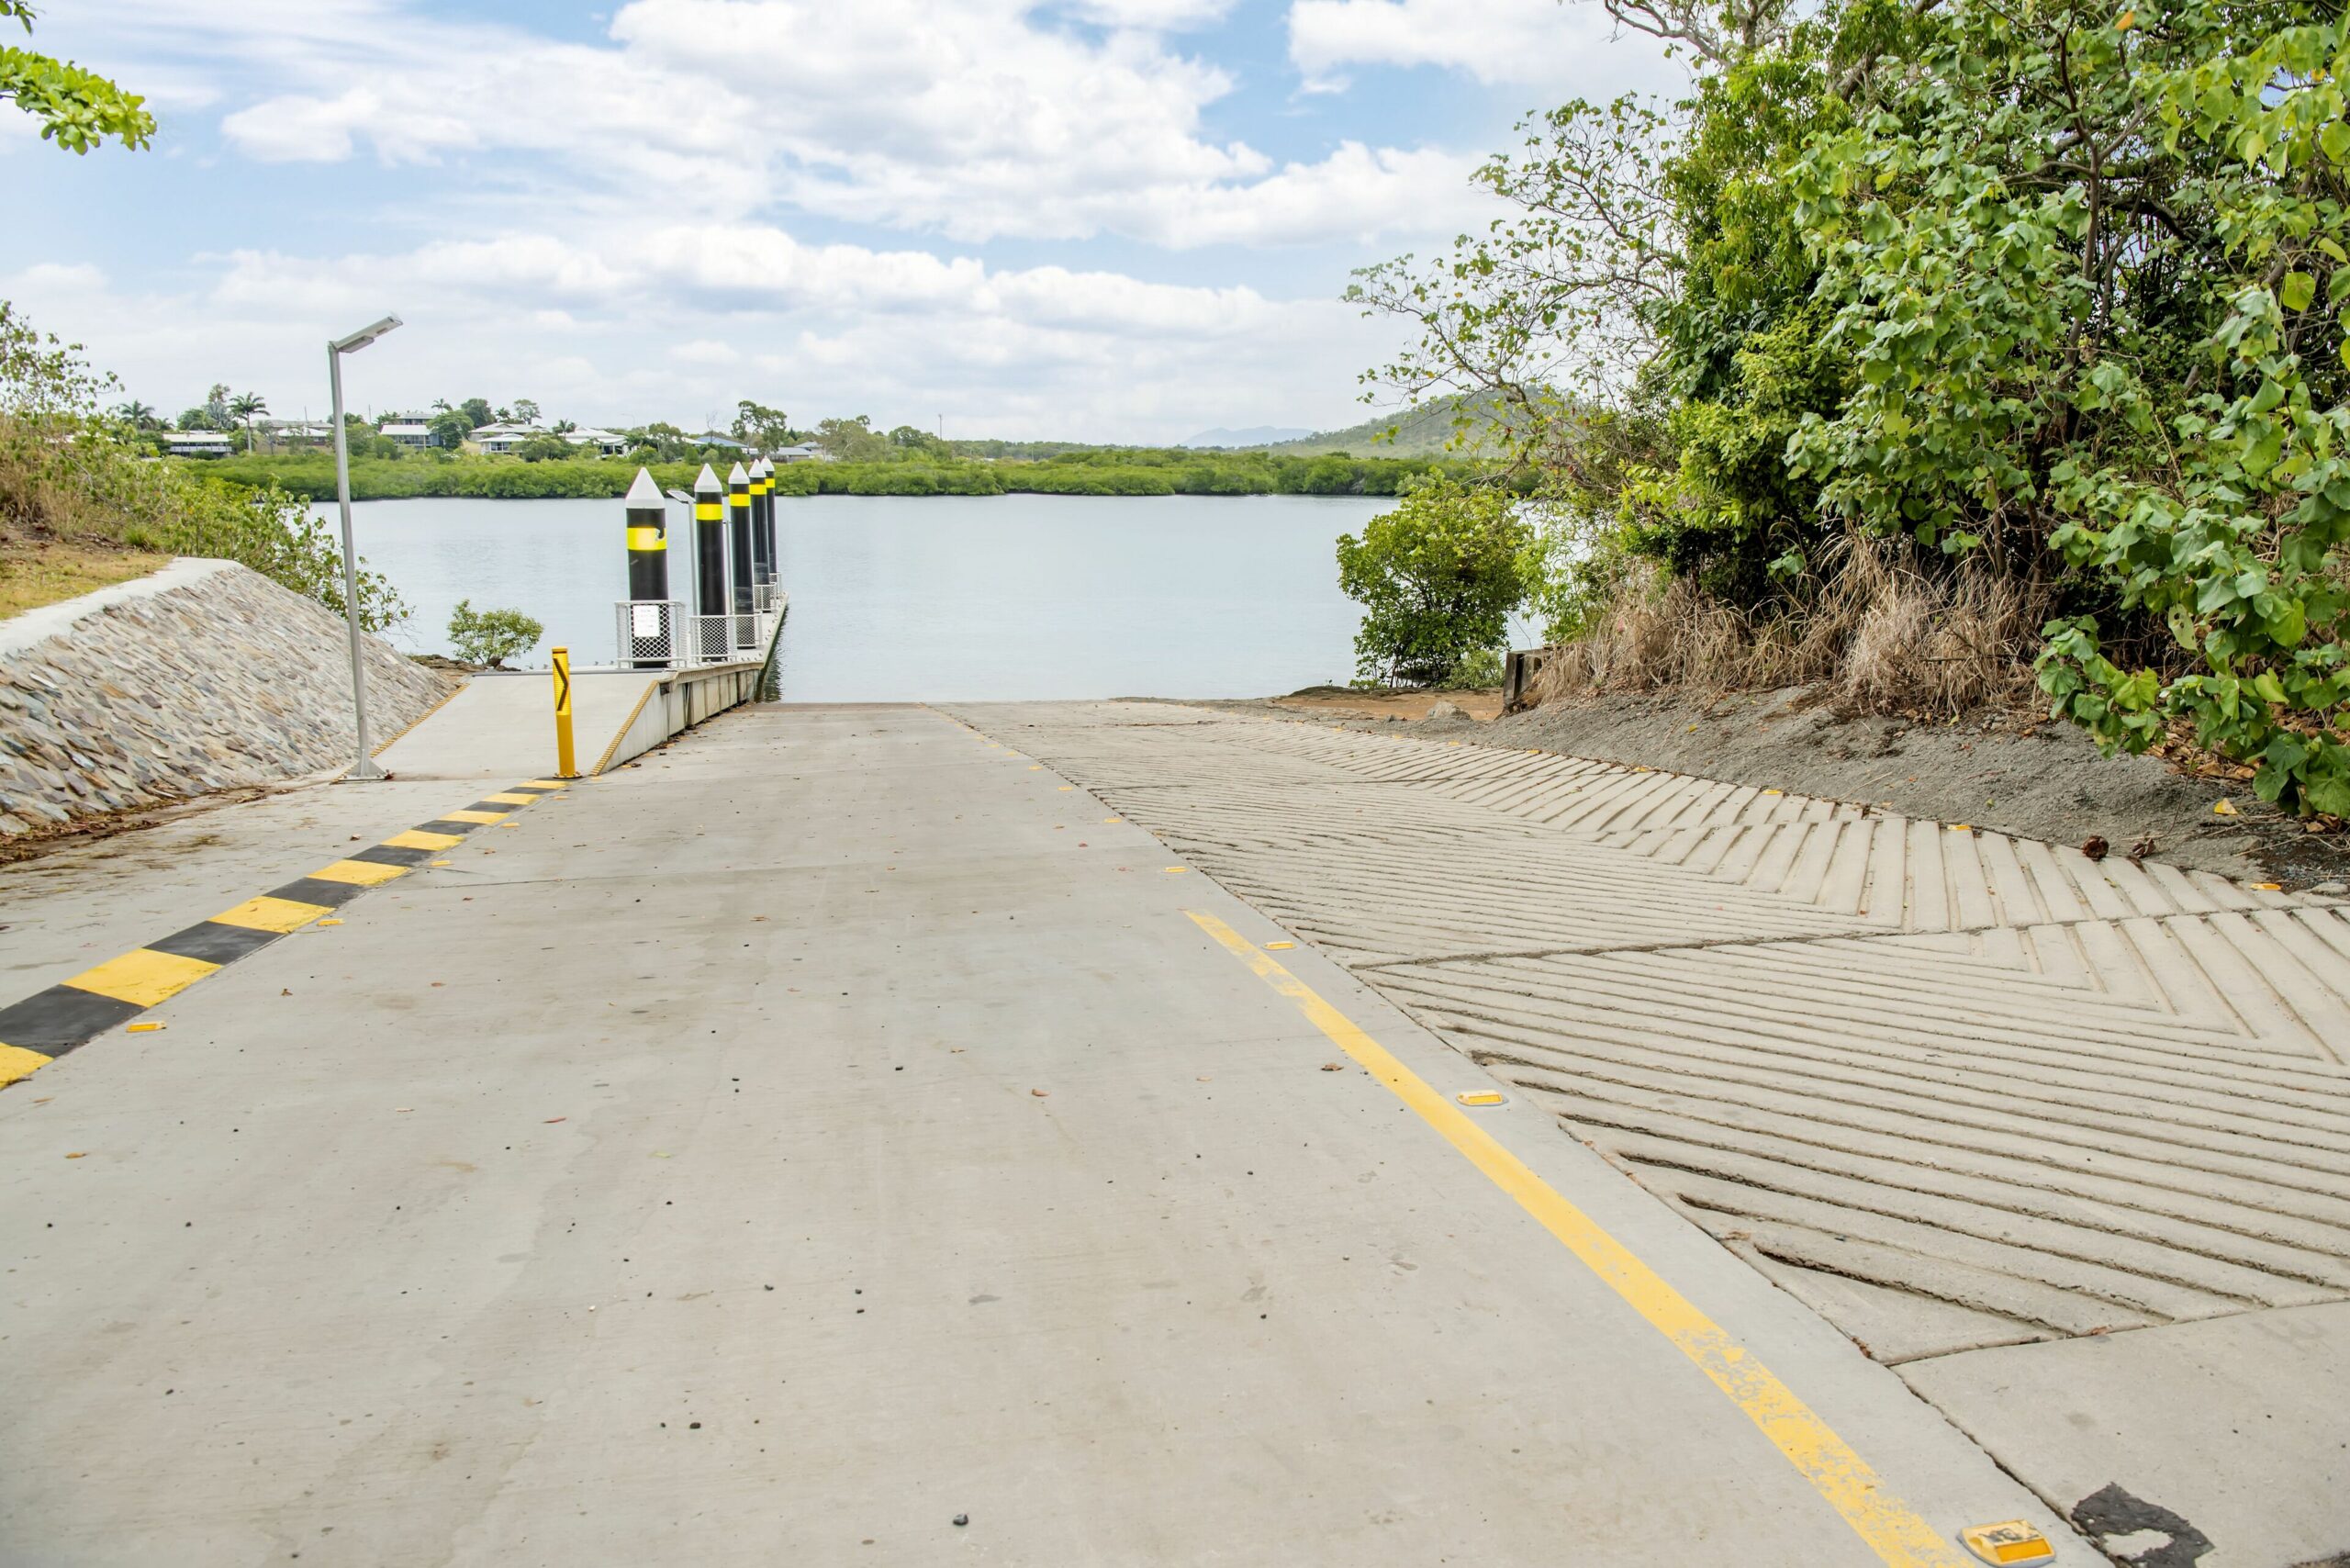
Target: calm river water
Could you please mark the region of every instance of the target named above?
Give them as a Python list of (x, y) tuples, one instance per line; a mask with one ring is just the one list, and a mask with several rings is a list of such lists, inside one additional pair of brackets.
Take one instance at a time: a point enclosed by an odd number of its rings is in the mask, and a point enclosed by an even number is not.
[[(1337, 589), (1334, 541), (1393, 503), (1381, 498), (1294, 497), (1004, 498), (805, 498), (779, 501), (780, 578), (792, 601), (780, 655), (786, 701), (1258, 696), (1349, 677), (1359, 610)], [(578, 663), (613, 657), (613, 604), (627, 589), (619, 501), (416, 499), (357, 504), (353, 516), (361, 556), (394, 581), (414, 611), (393, 639), (414, 652), (445, 652), (448, 617), (461, 597), (479, 608), (516, 606), (545, 623), (545, 637), (522, 663), (544, 665), (550, 646), (566, 644)], [(672, 508), (671, 595), (690, 598), (682, 509)]]

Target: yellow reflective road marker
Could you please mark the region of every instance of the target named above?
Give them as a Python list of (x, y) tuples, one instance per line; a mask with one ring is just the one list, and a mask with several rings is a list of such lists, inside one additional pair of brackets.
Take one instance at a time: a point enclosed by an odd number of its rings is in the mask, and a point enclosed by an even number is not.
[(1458, 1149), (1715, 1383), (1889, 1568), (1965, 1568), (1965, 1562), (1925, 1521), (1890, 1492), (1871, 1467), (1762, 1362), (1619, 1242), (1539, 1178), (1467, 1113), (1446, 1100), (1339, 1011), (1214, 915), (1186, 911), (1196, 924), (1297, 1006), (1309, 1021)]
[(64, 985), (142, 1007), (154, 1005), (219, 969), (219, 964), (140, 947), (67, 979)]
[(1268, 950), (1281, 950), (1292, 949), (1296, 946), (1292, 941), (1273, 941), (1263, 945)]
[(1963, 1543), (1982, 1562), (2009, 1568), (2026, 1568), (2055, 1562), (2055, 1555), (2048, 1539), (2026, 1521), (2020, 1519), (1992, 1525), (1971, 1527), (1960, 1532)]
[(1164, 868), (1165, 874), (1185, 874), (1188, 868), (1181, 866)]
[(1454, 1096), (1460, 1104), (1473, 1107), (1493, 1107), (1506, 1103), (1506, 1098), (1501, 1092), (1493, 1090), (1462, 1091)]
[(140, 1033), (162, 1031), (166, 1026), (164, 1023), (158, 1021), (151, 1022), (135, 1022), (126, 1025), (126, 1033)]

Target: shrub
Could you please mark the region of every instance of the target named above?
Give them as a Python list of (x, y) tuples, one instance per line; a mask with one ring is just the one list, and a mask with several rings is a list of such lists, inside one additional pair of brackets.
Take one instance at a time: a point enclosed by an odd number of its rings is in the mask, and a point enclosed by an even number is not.
[(467, 663), (501, 667), (506, 659), (520, 655), (537, 644), (543, 631), (543, 623), (517, 609), (506, 608), (474, 610), (469, 599), (462, 599), (453, 613), (448, 629), (449, 639), (458, 656)]
[(1485, 486), (1465, 486), (1438, 473), (1408, 482), (1398, 508), (1371, 520), (1359, 538), (1342, 535), (1337, 547), (1342, 589), (1368, 611), (1355, 641), (1362, 676), (1416, 685), (1440, 684), (1453, 678), (1468, 660), (1500, 647), (1506, 638), (1508, 614), (1525, 600), (1526, 586), (1520, 565), (1530, 533), (1509, 490)]

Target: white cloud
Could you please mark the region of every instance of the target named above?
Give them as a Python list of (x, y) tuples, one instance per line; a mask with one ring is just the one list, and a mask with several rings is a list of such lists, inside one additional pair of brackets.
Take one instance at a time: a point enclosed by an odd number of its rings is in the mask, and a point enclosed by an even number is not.
[(1483, 83), (1543, 87), (1545, 105), (1576, 96), (1612, 97), (1626, 90), (1653, 90), (1674, 80), (1655, 41), (1637, 33), (1620, 37), (1596, 0), (1295, 0), (1289, 12), (1290, 58), (1312, 85), (1337, 86), (1346, 67), (1430, 65), (1467, 73)]
[(609, 47), (561, 43), (492, 26), (453, 23), (362, 59), (316, 28), (266, 46), (289, 80), (357, 83), (336, 92), (278, 92), (227, 114), (221, 129), (234, 149), (255, 161), (330, 162), (365, 155), (386, 164), (432, 163), (461, 154), (547, 159), (569, 183), (611, 198), (649, 189), (691, 191), (707, 210), (751, 213), (780, 203), (837, 219), (942, 235), (959, 243), (1122, 236), (1161, 246), (1314, 244), (1448, 229), (1466, 211), (1465, 157), (1427, 150), (1345, 145), (1318, 159), (1281, 164), (1244, 140), (1207, 135), (1203, 115), (1235, 90), (1228, 72), (1170, 46), (1168, 30), (1214, 19), (1227, 0), (1083, 0), (1074, 14), (1113, 26), (1103, 35), (1071, 28), (1032, 0), (635, 0), (613, 16)]
[(35, 266), (0, 278), (0, 297), (17, 298), (37, 321), (81, 322), (92, 359), (149, 401), (178, 407), (215, 379), (255, 386), (284, 412), (323, 406), (319, 350), (326, 327), (397, 308), (408, 324), (351, 372), (353, 402), (381, 410), (479, 394), (499, 402), (531, 395), (554, 416), (603, 424), (693, 419), (746, 395), (807, 413), (867, 411), (888, 424), (941, 415), (961, 433), (1169, 441), (1216, 423), (1349, 421), (1350, 369), (1388, 348), (1382, 330), (1334, 301), (1276, 299), (1250, 287), (1176, 285), (1061, 265), (991, 268), (974, 257), (805, 243), (771, 226), (673, 226), (644, 231), (620, 224), (583, 245), (540, 233), (322, 260), (254, 250), (210, 259), (217, 274), (202, 292), (173, 295), (118, 290), (95, 267)]
[[(1387, 356), (1389, 329), (1333, 300), (1347, 265), (1478, 220), (1469, 151), (1423, 145), (1401, 103), (1388, 141), (1257, 143), (1292, 84), (1248, 81), (1216, 57), (1231, 0), (639, 0), (619, 6), (604, 36), (573, 41), (401, 0), (109, 0), (104, 22), (62, 18), (44, 36), (140, 87), (168, 83), (167, 142), (211, 163), (210, 117), (229, 156), (187, 174), (187, 213), (139, 209), (140, 262), (94, 247), (116, 277), (24, 270), (0, 281), (161, 405), (221, 379), (256, 386), (282, 410), (318, 406), (318, 349), (329, 333), (397, 309), (409, 327), (354, 370), (354, 397), (386, 408), (480, 393), (601, 424), (694, 417), (745, 395), (813, 413), (862, 409), (891, 420), (942, 413), (966, 431), (1165, 440), (1213, 424), (1350, 422), (1354, 373)], [(1326, 73), (1423, 46), (1292, 27), (1292, 48)], [(1423, 25), (1425, 0), (1301, 0), (1403, 32)], [(291, 193), (328, 180), (347, 202), (328, 242)], [(235, 234), (240, 250), (190, 256), (176, 232)], [(0, 244), (0, 268), (39, 260), (29, 228)], [(1548, 0), (1520, 0), (1546, 23), (1564, 21)]]

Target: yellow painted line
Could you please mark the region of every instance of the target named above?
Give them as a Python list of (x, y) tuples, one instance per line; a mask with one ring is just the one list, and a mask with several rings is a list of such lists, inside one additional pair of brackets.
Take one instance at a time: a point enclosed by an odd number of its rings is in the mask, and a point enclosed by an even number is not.
[(19, 1081), (54, 1058), (44, 1054), (21, 1047), (0, 1044), (0, 1087)]
[(218, 964), (140, 947), (63, 981), (68, 986), (140, 1006), (152, 1006), (221, 968)]
[(1195, 924), (1295, 1005), (1333, 1043), (1367, 1070), (1551, 1234), (1721, 1390), (1889, 1568), (1966, 1568), (1963, 1558), (1899, 1498), (1845, 1441), (1753, 1355), (1597, 1224), (1552, 1189), (1472, 1117), (1446, 1100), (1339, 1011), (1219, 919), (1201, 912), (1187, 912)]
[(250, 929), (279, 933), (290, 933), (329, 913), (330, 907), (297, 901), (263, 896), (252, 899), (212, 917), (213, 923)]
[(536, 795), (519, 792), (496, 792), (484, 796), (486, 800), (509, 805), (527, 805), (534, 802), (540, 798)]
[(455, 821), (476, 824), (488, 824), (499, 822), (511, 813), (484, 812), (472, 810), (459, 810), (441, 813), (441, 820)]
[(658, 678), (651, 678), (647, 683), (627, 718), (618, 729), (597, 761), (588, 771), (590, 777), (601, 774), (612, 762), (618, 746), (630, 732), (652, 696), (662, 688)]
[(442, 850), (464, 843), (463, 835), (435, 833), (419, 829), (409, 829), (380, 842), (386, 846), (411, 848), (426, 850)]
[(362, 886), (379, 885), (406, 873), (407, 868), (368, 861), (341, 860), (309, 874), (313, 879)]

